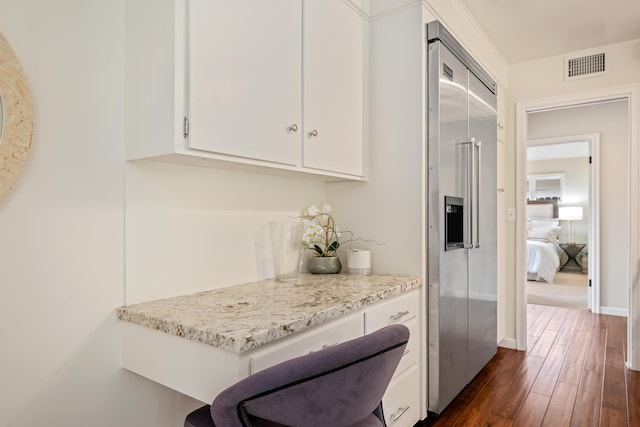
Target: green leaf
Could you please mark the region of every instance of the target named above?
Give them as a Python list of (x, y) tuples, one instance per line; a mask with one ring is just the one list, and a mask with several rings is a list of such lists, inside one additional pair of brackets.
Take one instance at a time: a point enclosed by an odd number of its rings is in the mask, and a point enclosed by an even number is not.
[(321, 255), (323, 255), (323, 251), (322, 250), (318, 245), (314, 245), (311, 249), (312, 249), (317, 252)]

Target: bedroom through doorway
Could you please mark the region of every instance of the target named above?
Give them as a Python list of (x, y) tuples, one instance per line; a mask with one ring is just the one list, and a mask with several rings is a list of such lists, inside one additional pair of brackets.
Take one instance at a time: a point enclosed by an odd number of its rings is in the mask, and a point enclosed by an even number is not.
[[(588, 310), (592, 308), (589, 287), (589, 251), (593, 246), (593, 220), (597, 218), (597, 212), (593, 212), (591, 201), (596, 188), (594, 167), (597, 163), (598, 134), (529, 139), (527, 145), (527, 281), (525, 286), (528, 303)], [(529, 116), (531, 134), (540, 134), (549, 124), (550, 116), (533, 114)]]

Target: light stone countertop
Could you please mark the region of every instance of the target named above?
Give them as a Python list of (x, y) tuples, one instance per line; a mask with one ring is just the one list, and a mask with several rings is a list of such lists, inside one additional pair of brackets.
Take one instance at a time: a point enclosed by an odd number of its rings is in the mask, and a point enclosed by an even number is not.
[(383, 275), (317, 275), (305, 274), (293, 281), (283, 282), (272, 280), (243, 284), (192, 294), (121, 307), (117, 309), (117, 317), (122, 320), (238, 353), (250, 350), (275, 340), (346, 315), (370, 304), (419, 288), (422, 284), (422, 279), (414, 277)]

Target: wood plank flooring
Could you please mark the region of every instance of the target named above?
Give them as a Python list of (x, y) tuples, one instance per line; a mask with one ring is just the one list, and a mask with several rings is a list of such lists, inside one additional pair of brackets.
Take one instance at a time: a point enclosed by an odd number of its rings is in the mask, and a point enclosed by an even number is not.
[(492, 360), (439, 416), (430, 416), (421, 426), (607, 426), (640, 426), (640, 373), (627, 370), (625, 366), (626, 350), (626, 318), (606, 315), (595, 315), (588, 311), (538, 305), (528, 305), (527, 323), (528, 349), (524, 352), (500, 348)]

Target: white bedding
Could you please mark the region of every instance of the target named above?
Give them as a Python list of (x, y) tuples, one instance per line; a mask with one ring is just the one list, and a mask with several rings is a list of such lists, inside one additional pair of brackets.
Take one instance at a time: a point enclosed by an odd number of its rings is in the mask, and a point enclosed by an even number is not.
[(527, 259), (527, 272), (536, 274), (546, 281), (548, 283), (552, 283), (560, 262), (555, 244), (537, 240), (527, 240), (527, 250), (528, 254)]

